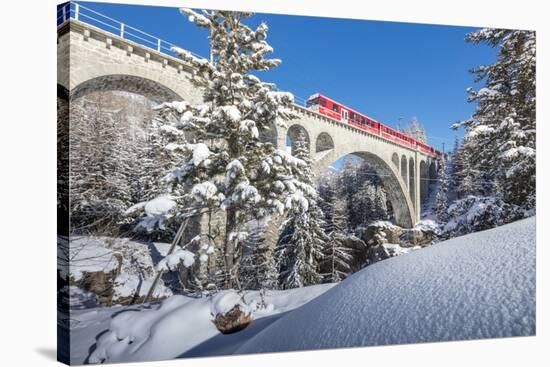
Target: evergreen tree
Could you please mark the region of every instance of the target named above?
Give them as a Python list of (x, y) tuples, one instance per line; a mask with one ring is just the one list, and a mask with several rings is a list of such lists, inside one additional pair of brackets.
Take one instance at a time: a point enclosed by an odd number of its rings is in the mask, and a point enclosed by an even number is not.
[(375, 191), (374, 209), (375, 211), (372, 216), (374, 220), (387, 220), (388, 216), (387, 199), (386, 193), (382, 186), (376, 186)]
[(277, 289), (279, 283), (278, 279), (279, 275), (274, 249), (269, 244), (265, 242), (263, 237), (257, 237), (252, 246), (251, 253), (244, 259), (245, 273), (240, 275), (241, 280), (241, 285), (246, 289)]
[(277, 125), (284, 126), (286, 121), (297, 116), (291, 109), (293, 97), (290, 93), (276, 92), (274, 84), (261, 82), (253, 73), (257, 71), (266, 71), (280, 65), (280, 60), (265, 58), (273, 50), (266, 41), (268, 26), (263, 22), (255, 30), (241, 22), (252, 14), (228, 11), (205, 11), (198, 13), (189, 9), (180, 9), (196, 25), (209, 31), (210, 47), (213, 61), (198, 59), (185, 50), (174, 48), (176, 53), (195, 68), (194, 82), (204, 90), (203, 98), (204, 104), (192, 105), (184, 101), (162, 104), (158, 109), (163, 120), (162, 131), (171, 138), (165, 149), (179, 152), (181, 160), (166, 179), (173, 185), (172, 189), (184, 195), (189, 191), (202, 212), (224, 211), (223, 225), (225, 236), (221, 244), (217, 244), (224, 259), (225, 287), (230, 288), (234, 287), (239, 276), (239, 267), (243, 241), (247, 238), (246, 223), (252, 220), (263, 221), (275, 214), (283, 215), (286, 210), (308, 201), (300, 194), (314, 189), (297, 179), (305, 163), (268, 143), (260, 140), (260, 132), (268, 131)]
[(346, 202), (340, 198), (335, 198), (330, 208), (330, 213), (331, 221), (326, 224), (326, 231), (329, 237), (326, 247), (325, 245), (322, 265), (325, 281), (330, 282), (337, 282), (342, 280), (350, 273), (350, 263), (352, 259), (351, 251), (346, 245), (346, 241), (348, 237), (346, 231), (348, 224), (346, 209)]
[[(323, 214), (318, 204), (318, 194), (314, 191), (308, 191), (304, 195), (308, 202), (307, 207), (295, 206), (288, 212), (288, 218), (284, 224), (283, 234), (279, 241), (277, 253), (277, 262), (280, 268), (280, 284), (283, 289), (296, 288), (320, 283), (322, 279), (319, 262), (321, 261), (323, 248), (329, 240), (322, 227), (323, 221)], [(299, 178), (308, 185), (313, 185), (312, 178), (312, 164), (309, 154), (309, 147), (304, 134), (302, 133), (298, 136), (295, 146), (295, 156), (306, 163), (305, 168)]]
[(345, 202), (345, 208), (349, 226), (351, 226), (345, 230), (352, 230), (352, 223), (355, 224), (353, 208), (354, 195), (357, 190), (357, 179), (356, 177), (358, 164), (354, 162), (352, 156), (348, 155), (346, 158), (343, 166), (339, 173), (339, 181), (337, 189), (338, 194)]
[[(345, 201), (345, 207), (348, 226), (347, 231), (353, 232), (375, 220), (387, 220), (390, 215), (390, 208), (388, 205), (387, 194), (375, 170), (365, 160), (355, 164), (351, 159), (347, 159), (342, 170), (331, 172), (321, 177), (319, 187), (319, 193), (324, 202), (323, 205), (330, 206), (334, 197), (338, 197)], [(326, 221), (330, 221), (329, 214), (325, 213)]]
[(353, 227), (356, 228), (367, 225), (370, 220), (371, 220), (374, 206), (374, 196), (375, 192), (374, 187), (371, 181), (369, 180), (363, 182), (353, 196), (352, 211), (353, 216), (349, 217)]
[(438, 192), (437, 192), (433, 210), (439, 222), (446, 222), (448, 218), (447, 213), (448, 207), (448, 203), (449, 179), (448, 174), (444, 159), (441, 159), (440, 162), (438, 175), (439, 179), (439, 183)]
[(496, 62), (490, 65), (477, 67), (470, 72), (476, 75), (475, 82), (484, 81), (485, 85), (477, 91), (469, 87), (469, 101), (477, 103), (477, 108), (471, 119), (455, 124), (454, 127), (464, 126), (466, 130), (464, 142), (458, 153), (463, 166), (468, 162), (468, 166), (460, 168), (459, 174), (472, 182), (477, 193), (484, 196), (500, 196), (508, 203), (528, 209), (535, 207), (535, 150), (536, 118), (535, 113), (536, 101), (535, 78), (536, 65), (535, 32), (529, 31), (494, 29), (485, 28), (468, 34), (466, 40), (474, 44), (483, 43), (499, 49)]
[(454, 180), (456, 187), (457, 198), (461, 199), (471, 195), (481, 195), (483, 196), (489, 194), (483, 188), (480, 175), (478, 171), (474, 169), (471, 158), (472, 154), (472, 146), (466, 140), (459, 148), (454, 157)]
[(421, 142), (426, 143), (427, 141), (425, 130), (421, 124), (417, 119), (416, 117), (413, 117), (409, 123), (404, 129), (403, 132), (407, 135)]
[(71, 148), (69, 153), (70, 161), (70, 183), (71, 221), (72, 231), (80, 232), (85, 231), (97, 231), (101, 232), (116, 231), (117, 224), (122, 218), (125, 210), (131, 205), (132, 191), (129, 178), (132, 165), (134, 161), (133, 149), (129, 141), (127, 132), (119, 114), (104, 110), (101, 99), (106, 97), (101, 96), (96, 100), (86, 100), (71, 105), (71, 133), (69, 139)]

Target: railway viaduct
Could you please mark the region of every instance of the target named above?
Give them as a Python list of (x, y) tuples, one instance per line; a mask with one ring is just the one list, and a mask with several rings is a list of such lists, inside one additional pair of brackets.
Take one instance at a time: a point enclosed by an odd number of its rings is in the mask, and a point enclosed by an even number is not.
[[(97, 90), (121, 90), (139, 94), (158, 102), (178, 100), (185, 100), (195, 103), (201, 102), (201, 91), (192, 85), (189, 79), (193, 72), (190, 65), (164, 51), (160, 40), (156, 40), (158, 47), (150, 46), (130, 39), (122, 32), (112, 33), (90, 24), (82, 18), (67, 16), (58, 26), (57, 48), (58, 58), (58, 93), (69, 98), (77, 98)], [(348, 154), (356, 155), (368, 161), (377, 172), (388, 192), (397, 224), (411, 228), (420, 218), (422, 203), (428, 196), (428, 185), (437, 172), (437, 161), (418, 150), (406, 148), (370, 133), (336, 121), (300, 106), (294, 105), (299, 118), (289, 122), (286, 129), (274, 129), (263, 136), (282, 149), (286, 148), (287, 136), (292, 142), (300, 131), (304, 132), (308, 140), (314, 163), (314, 172), (317, 176), (329, 167), (332, 162)]]

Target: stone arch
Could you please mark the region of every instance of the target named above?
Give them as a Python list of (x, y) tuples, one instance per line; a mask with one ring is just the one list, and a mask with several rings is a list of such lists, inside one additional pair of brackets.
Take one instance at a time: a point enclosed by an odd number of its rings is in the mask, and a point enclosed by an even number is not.
[(94, 77), (96, 78), (89, 79), (78, 85), (70, 92), (70, 98), (75, 99), (96, 91), (124, 91), (144, 96), (157, 103), (178, 100), (182, 100), (182, 97), (169, 88), (160, 83), (153, 80), (131, 75), (126, 75), (116, 74)]
[(359, 157), (367, 162), (377, 173), (388, 194), (389, 201), (390, 201), (395, 219), (398, 225), (405, 227), (412, 227), (415, 221), (414, 218), (414, 209), (410, 200), (408, 200), (406, 193), (406, 187), (399, 178), (399, 172), (383, 159), (375, 154), (369, 152), (362, 151), (351, 153), (354, 155)]
[(420, 163), (420, 198), (421, 202), (425, 202), (427, 200), (429, 192), (428, 193), (429, 187), (429, 186), (428, 165), (425, 160), (421, 160)]
[(415, 162), (412, 156), (409, 160), (409, 192), (410, 198), (413, 203), (415, 202), (415, 194), (416, 190), (415, 183)]
[[(391, 204), (393, 215), (398, 225), (409, 228), (415, 223), (415, 211), (411, 200), (408, 196), (406, 186), (400, 176), (398, 169), (395, 168), (388, 159), (384, 159), (374, 153), (365, 151), (358, 151), (345, 154), (350, 154), (358, 157), (364, 160), (372, 167), (379, 177), (388, 194), (388, 198)], [(326, 169), (327, 165), (323, 163), (322, 168)], [(316, 167), (317, 171), (321, 171), (320, 167)], [(344, 156), (340, 155), (336, 160)]]
[(121, 63), (113, 64), (102, 64), (98, 65), (94, 65), (75, 70), (70, 76), (69, 85), (65, 87), (71, 91), (71, 94), (81, 85), (96, 78), (117, 75), (138, 78), (134, 80), (147, 80), (153, 82), (176, 95), (178, 100), (186, 100), (192, 103), (200, 103), (202, 100), (202, 93), (200, 89), (192, 84), (190, 77), (191, 74), (184, 69), (179, 73), (171, 68), (161, 69), (157, 69), (150, 66), (145, 66), (134, 64)]
[(437, 181), (437, 161), (433, 161), (433, 159), (431, 163), (430, 162), (430, 167), (428, 171), (428, 176), (430, 180), (429, 188), (430, 192), (435, 188), (435, 185)]
[(435, 161), (432, 161), (429, 166), (429, 176), (430, 180), (434, 180), (437, 179), (437, 165)]
[(401, 160), (401, 166), (400, 168), (401, 176), (406, 185), (409, 186), (408, 178), (407, 173), (408, 175), (407, 168), (407, 159), (405, 155), (402, 155)]
[(400, 163), (399, 156), (398, 154), (394, 152), (392, 155), (392, 162), (399, 171)]
[(315, 152), (320, 152), (332, 149), (334, 149), (334, 142), (332, 138), (329, 134), (325, 132), (321, 132), (317, 137), (316, 142)]
[(295, 144), (300, 133), (304, 133), (308, 147), (311, 147), (310, 141), (310, 137), (308, 132), (303, 126), (298, 124), (295, 124), (290, 126), (287, 130), (287, 137), (290, 141), (291, 147), (291, 153), (294, 154), (295, 146)]

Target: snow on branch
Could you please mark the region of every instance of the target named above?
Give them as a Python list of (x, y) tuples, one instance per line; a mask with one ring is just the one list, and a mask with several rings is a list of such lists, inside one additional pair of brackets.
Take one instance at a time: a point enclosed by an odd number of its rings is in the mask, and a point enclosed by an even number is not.
[(171, 270), (172, 271), (176, 270), (179, 265), (182, 264), (187, 268), (191, 267), (194, 263), (195, 259), (195, 255), (191, 252), (183, 249), (179, 249), (170, 255), (167, 256), (163, 259), (157, 264), (157, 271), (167, 271)]

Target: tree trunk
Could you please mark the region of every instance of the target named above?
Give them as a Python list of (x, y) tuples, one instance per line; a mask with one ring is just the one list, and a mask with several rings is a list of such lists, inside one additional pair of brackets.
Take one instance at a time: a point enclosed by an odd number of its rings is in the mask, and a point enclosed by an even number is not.
[[(179, 228), (166, 255), (167, 256), (173, 253), (177, 245), (180, 241), (187, 226), (190, 217), (184, 219)], [(155, 289), (164, 271), (158, 271), (148, 292), (142, 303), (147, 303), (152, 296)]]
[(234, 281), (237, 276), (236, 272), (235, 261), (235, 239), (230, 239), (230, 234), (236, 230), (236, 211), (233, 209), (228, 209), (226, 212), (226, 225), (225, 248), (225, 255), (224, 253), (226, 271), (225, 276), (225, 285), (227, 289), (233, 288), (235, 283)]

